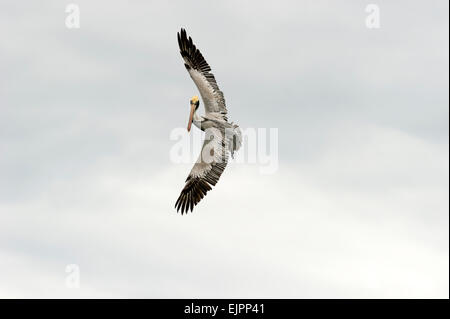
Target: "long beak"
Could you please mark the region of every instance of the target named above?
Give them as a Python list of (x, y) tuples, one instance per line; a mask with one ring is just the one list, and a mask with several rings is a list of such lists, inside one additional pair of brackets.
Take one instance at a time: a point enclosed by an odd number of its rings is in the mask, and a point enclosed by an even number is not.
[(188, 133), (190, 131), (193, 119), (193, 117), (195, 110), (195, 106), (192, 102), (191, 104), (191, 108), (189, 118), (187, 129)]

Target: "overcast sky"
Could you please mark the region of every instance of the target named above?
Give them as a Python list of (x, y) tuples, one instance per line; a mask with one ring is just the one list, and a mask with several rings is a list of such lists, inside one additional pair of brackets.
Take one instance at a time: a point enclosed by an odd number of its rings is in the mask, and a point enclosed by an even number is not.
[[(332, 298), (449, 297), (449, 198), (448, 1), (213, 1), (99, 1), (74, 1), (80, 8), (80, 29), (68, 29), (65, 25), (67, 1), (24, 1), (2, 0), (0, 7), (0, 247), (0, 297), (13, 297), (262, 298)], [(193, 163), (175, 164), (170, 159), (172, 129), (186, 127), (191, 96), (199, 93), (184, 68), (175, 35), (184, 26), (208, 61), (226, 98), (230, 118), (244, 128), (278, 128), (278, 170), (273, 174), (260, 174), (261, 163), (230, 163), (217, 185), (191, 214), (180, 216), (173, 207)], [(366, 28), (366, 7), (371, 2), (380, 7), (380, 29)], [(66, 266), (72, 264), (79, 266), (80, 288), (67, 288)]]

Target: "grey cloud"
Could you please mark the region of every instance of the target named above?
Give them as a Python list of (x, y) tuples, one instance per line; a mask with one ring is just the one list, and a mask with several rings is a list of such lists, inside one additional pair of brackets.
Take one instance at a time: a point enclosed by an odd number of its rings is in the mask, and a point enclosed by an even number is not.
[[(171, 2), (81, 1), (77, 1), (81, 9), (81, 29), (69, 30), (64, 27), (65, 5), (57, 0), (37, 3), (2, 1), (0, 17), (0, 259), (7, 261), (0, 265), (0, 297), (99, 297), (448, 297), (448, 3), (444, 1), (378, 1), (381, 11), (381, 30), (367, 30), (363, 2), (298, 1), (218, 2), (212, 7), (209, 1)], [(180, 27), (185, 27), (207, 59), (225, 95), (231, 119), (246, 127), (278, 127), (280, 168), (276, 175), (260, 176), (256, 165), (232, 163), (217, 186), (191, 216), (178, 217), (172, 207), (190, 167), (169, 162), (170, 130), (186, 125), (189, 97), (197, 92), (182, 64), (175, 37)], [(70, 263), (79, 263), (82, 270), (82, 290), (75, 291), (64, 288), (64, 266)]]

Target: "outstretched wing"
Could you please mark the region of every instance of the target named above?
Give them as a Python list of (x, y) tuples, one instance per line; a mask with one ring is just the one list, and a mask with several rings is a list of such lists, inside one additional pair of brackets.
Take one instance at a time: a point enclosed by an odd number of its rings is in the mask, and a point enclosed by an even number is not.
[(217, 128), (210, 128), (205, 131), (206, 137), (202, 147), (201, 153), (197, 161), (194, 165), (186, 180), (186, 183), (175, 205), (177, 212), (181, 209), (181, 214), (189, 212), (188, 210), (192, 211), (194, 206), (197, 205), (206, 194), (217, 183), (227, 164), (228, 156), (227, 149), (228, 143), (225, 138), (223, 132)]
[(212, 70), (201, 53), (194, 44), (191, 37), (187, 38), (186, 30), (182, 29), (177, 35), (180, 52), (185, 62), (185, 66), (190, 75), (197, 87), (203, 100), (205, 107), (205, 112), (208, 113), (214, 113), (213, 112), (222, 114), (223, 118), (226, 120), (227, 109), (226, 108), (223, 92), (219, 89), (214, 76), (210, 71)]

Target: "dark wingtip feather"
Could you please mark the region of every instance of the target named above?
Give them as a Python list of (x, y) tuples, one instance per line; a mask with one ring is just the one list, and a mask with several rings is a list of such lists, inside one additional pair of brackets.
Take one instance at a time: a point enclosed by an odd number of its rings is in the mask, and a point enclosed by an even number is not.
[(176, 210), (182, 214), (182, 215), (190, 211), (192, 212), (194, 208), (206, 194), (210, 190), (212, 189), (210, 185), (204, 180), (200, 178), (188, 178), (187, 182), (175, 204)]
[(212, 186), (216, 184), (226, 166), (226, 158), (224, 163), (216, 163), (206, 175), (201, 178), (197, 177), (188, 176), (186, 183), (177, 200), (175, 205), (177, 212), (181, 212), (182, 215), (189, 212), (189, 210), (192, 212), (194, 208), (206, 195), (208, 191), (212, 190)]
[(185, 29), (181, 28), (180, 32), (179, 32), (177, 37), (181, 56), (186, 60), (189, 65), (189, 67), (195, 69), (203, 73), (209, 77), (215, 83), (214, 75), (207, 73), (212, 70), (209, 65), (206, 61), (201, 53), (196, 47), (193, 41), (192, 37), (188, 36)]

